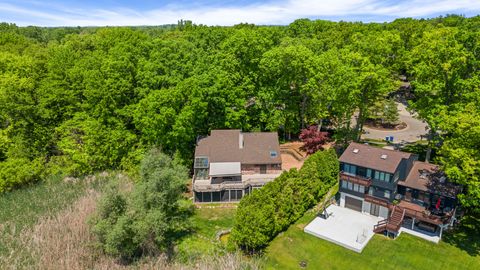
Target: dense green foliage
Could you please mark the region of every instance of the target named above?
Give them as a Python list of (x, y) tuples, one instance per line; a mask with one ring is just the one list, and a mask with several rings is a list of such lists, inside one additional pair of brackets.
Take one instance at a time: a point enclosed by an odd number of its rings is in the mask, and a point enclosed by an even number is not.
[(141, 181), (135, 185), (133, 191), (121, 191), (118, 184), (114, 182), (100, 202), (98, 213), (94, 221), (94, 231), (104, 251), (108, 254), (122, 258), (129, 259), (142, 254), (157, 254), (161, 252), (172, 252), (174, 242), (189, 229), (189, 225), (187, 221), (192, 209), (190, 203), (184, 199), (183, 193), (188, 178), (187, 169), (155, 148), (147, 153), (142, 161), (140, 173)]
[(41, 171), (41, 163), (37, 160), (31, 161), (25, 158), (12, 158), (0, 163), (0, 192), (12, 190), (14, 187), (36, 181), (39, 179)]
[(231, 240), (238, 246), (247, 251), (256, 251), (267, 246), (270, 241), (279, 233), (285, 230), (320, 200), (337, 181), (339, 166), (335, 151), (331, 150), (320, 151), (310, 156), (305, 162), (302, 168), (298, 171), (294, 169), (283, 173), (277, 178), (260, 189), (255, 191), (241, 200), (235, 218), (235, 224), (232, 230)]
[[(465, 186), (465, 194), (460, 200), (472, 210), (480, 209), (480, 186), (478, 176), (480, 157), (477, 145), (479, 122), (462, 120), (479, 114), (480, 17), (447, 16), (429, 20), (399, 19), (390, 23), (376, 24), (298, 20), (287, 26), (258, 26), (243, 24), (232, 27), (210, 27), (181, 22), (180, 26), (152, 27), (58, 28), (20, 27), (4, 23), (0, 25), (0, 161), (9, 174), (0, 176), (0, 192), (40, 178), (30, 164), (39, 165), (40, 175), (59, 174), (80, 175), (100, 170), (117, 168), (135, 171), (146, 149), (156, 145), (170, 155), (174, 154), (186, 161), (191, 160), (196, 138), (216, 128), (239, 128), (243, 130), (277, 131), (284, 138), (297, 135), (303, 127), (328, 121), (335, 130), (334, 138), (343, 143), (359, 138), (365, 120), (375, 114), (375, 109), (398, 85), (398, 75), (405, 75), (412, 83), (413, 99), (408, 102), (431, 127), (431, 144), (451, 179)], [(394, 122), (393, 109), (383, 113), (387, 122)], [(353, 112), (358, 112), (357, 126), (352, 126), (351, 121)]]

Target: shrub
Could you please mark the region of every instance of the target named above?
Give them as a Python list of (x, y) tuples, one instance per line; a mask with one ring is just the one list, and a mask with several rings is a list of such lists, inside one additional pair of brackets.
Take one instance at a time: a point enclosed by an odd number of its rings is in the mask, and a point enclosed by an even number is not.
[(25, 158), (10, 158), (0, 163), (0, 193), (2, 192), (9, 191), (16, 187), (37, 181), (40, 179), (40, 175), (42, 171), (42, 165), (40, 160), (31, 161)]
[(306, 151), (309, 155), (314, 153), (320, 150), (323, 150), (323, 145), (328, 139), (328, 133), (326, 132), (322, 132), (318, 130), (318, 126), (314, 125), (302, 130), (299, 136), (300, 140), (305, 144), (302, 146), (302, 150)]
[(94, 231), (103, 250), (108, 254), (127, 260), (143, 254), (151, 255), (166, 251), (171, 251), (174, 243), (189, 227), (188, 218), (192, 211), (192, 205), (185, 200), (183, 194), (188, 176), (188, 169), (174, 161), (155, 148), (149, 152), (142, 161), (140, 172), (140, 181), (136, 183), (132, 192), (128, 193), (122, 193), (117, 185), (113, 184), (102, 198), (94, 222)]
[(287, 229), (290, 225), (301, 217), (307, 210), (315, 205), (328, 191), (337, 181), (339, 169), (339, 164), (334, 150), (328, 150), (315, 153), (306, 160), (300, 171), (293, 169), (287, 172), (282, 173), (278, 178), (264, 186), (262, 189), (256, 190), (241, 200), (235, 218), (235, 224), (232, 230), (231, 240), (236, 245), (246, 251), (252, 253), (260, 250), (267, 246), (270, 241), (279, 233)]

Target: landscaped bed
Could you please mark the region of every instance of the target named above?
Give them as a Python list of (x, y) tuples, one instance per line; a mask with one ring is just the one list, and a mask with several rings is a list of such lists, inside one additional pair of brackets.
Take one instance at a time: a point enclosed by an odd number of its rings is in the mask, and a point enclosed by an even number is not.
[(395, 240), (390, 239), (380, 235), (375, 235), (365, 248), (361, 254), (355, 252), (303, 232), (304, 227), (315, 218), (315, 213), (309, 212), (285, 232), (277, 237), (266, 250), (266, 269), (298, 269), (303, 266), (307, 269), (424, 269), (428, 270), (437, 269), (480, 269), (480, 252), (479, 235), (471, 227), (469, 232), (460, 231), (454, 234), (444, 236), (447, 242), (441, 241), (438, 245), (407, 234), (403, 234)]

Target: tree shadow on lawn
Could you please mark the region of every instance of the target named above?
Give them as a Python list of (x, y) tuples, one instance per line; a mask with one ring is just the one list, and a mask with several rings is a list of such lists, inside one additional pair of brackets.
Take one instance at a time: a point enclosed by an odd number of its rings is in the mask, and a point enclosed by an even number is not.
[(465, 216), (462, 220), (459, 226), (452, 231), (447, 233), (443, 237), (443, 241), (447, 243), (455, 246), (465, 251), (472, 256), (480, 256), (480, 218), (472, 216)]

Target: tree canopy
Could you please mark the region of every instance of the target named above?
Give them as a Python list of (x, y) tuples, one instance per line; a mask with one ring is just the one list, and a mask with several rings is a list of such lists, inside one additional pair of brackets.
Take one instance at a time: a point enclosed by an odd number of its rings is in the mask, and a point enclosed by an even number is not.
[[(197, 137), (218, 128), (237, 128), (247, 131), (278, 131), (282, 138), (297, 136), (302, 128), (328, 122), (334, 130), (333, 138), (342, 143), (359, 139), (364, 123), (375, 104), (385, 102), (390, 93), (398, 89), (398, 75), (406, 76), (412, 84), (413, 99), (409, 100), (410, 106), (429, 124), (432, 136), (430, 146), (438, 149), (439, 161), (451, 178), (465, 185), (465, 193), (475, 197), (480, 189), (473, 167), (480, 161), (470, 137), (478, 128), (478, 122), (464, 120), (479, 113), (480, 19), (452, 15), (427, 20), (399, 19), (389, 23), (356, 23), (301, 19), (287, 26), (260, 26), (242, 24), (231, 27), (208, 27), (187, 21), (163, 27), (92, 27), (60, 28), (20, 27), (6, 23), (0, 23), (0, 167), (6, 168), (0, 177), (1, 192), (40, 179), (43, 174), (62, 174), (79, 175), (105, 169), (136, 169), (144, 153), (153, 146), (158, 146), (166, 153), (190, 162)], [(355, 111), (358, 115), (357, 125), (353, 127), (351, 120)]]

